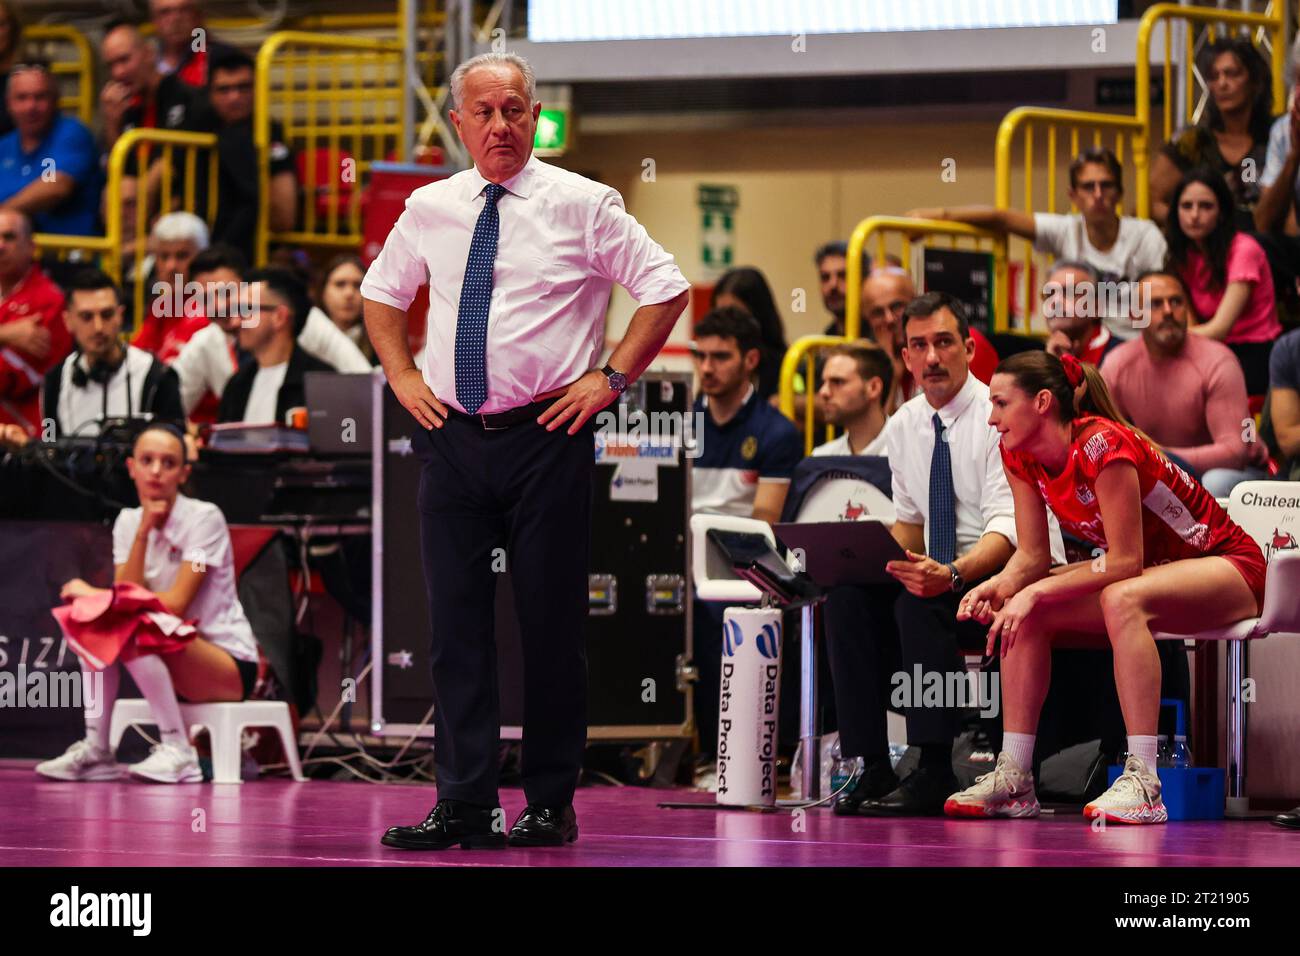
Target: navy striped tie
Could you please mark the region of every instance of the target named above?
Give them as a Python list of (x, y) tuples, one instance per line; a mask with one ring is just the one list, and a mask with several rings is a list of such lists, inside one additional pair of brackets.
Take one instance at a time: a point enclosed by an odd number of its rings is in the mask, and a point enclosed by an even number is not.
[(943, 565), (953, 562), (956, 556), (956, 506), (949, 444), (945, 437), (945, 426), (937, 412), (932, 417), (935, 434), (935, 443), (931, 461), (929, 491), (929, 556)]
[(494, 277), (493, 272), (499, 237), (499, 219), (497, 203), (506, 190), (501, 185), (490, 183), (485, 187), (485, 203), (476, 223), (469, 251), (459, 305), (454, 352), (456, 392), (457, 399), (467, 413), (475, 414), (487, 399), (486, 352), (487, 328)]

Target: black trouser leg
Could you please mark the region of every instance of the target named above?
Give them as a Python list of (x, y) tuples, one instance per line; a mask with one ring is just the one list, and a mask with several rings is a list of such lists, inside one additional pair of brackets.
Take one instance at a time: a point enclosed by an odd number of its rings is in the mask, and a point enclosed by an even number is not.
[(587, 730), (587, 664), (585, 651), (594, 449), (592, 426), (571, 437), (561, 428), (552, 433), (531, 422), (498, 434), (506, 437), (514, 474), (505, 494), (512, 503), (508, 553), (524, 660), (524, 720), (521, 770), (527, 802), (550, 807), (571, 804), (581, 770)]
[(825, 639), (835, 691), (842, 754), (847, 757), (881, 758), (888, 755), (888, 744), (886, 715), (891, 675), (898, 669), (899, 656), (898, 637), (890, 612), (899, 590), (893, 586), (872, 587), (840, 586), (831, 590), (823, 606)]
[(431, 627), (431, 661), (434, 693), (435, 763), (438, 797), (491, 806), (497, 805), (499, 710), (494, 633), (495, 575), (492, 569), (494, 550), (506, 546), (505, 522), (490, 487), (487, 462), (481, 451), (482, 428), (452, 417), (442, 429), (432, 429), (418, 444), (423, 465), (418, 499), (421, 524), (421, 544)]
[(726, 608), (723, 603), (700, 601), (697, 596), (694, 602), (693, 627), (693, 658), (698, 674), (694, 690), (693, 705), (701, 754), (715, 754), (717, 746), (723, 615)]
[(958, 637), (970, 644), (979, 643), (988, 628), (973, 621), (960, 622), (956, 621), (956, 610), (961, 595), (950, 592), (927, 598), (918, 598), (905, 591), (896, 600), (894, 609), (901, 642), (902, 668), (911, 681), (912, 699), (905, 709), (909, 746), (951, 744), (959, 729), (961, 712), (955, 701), (944, 701), (940, 706), (920, 706), (923, 687), (916, 686), (915, 673), (918, 664), (922, 675), (932, 674), (942, 675), (943, 687), (948, 686), (948, 674), (966, 672)]

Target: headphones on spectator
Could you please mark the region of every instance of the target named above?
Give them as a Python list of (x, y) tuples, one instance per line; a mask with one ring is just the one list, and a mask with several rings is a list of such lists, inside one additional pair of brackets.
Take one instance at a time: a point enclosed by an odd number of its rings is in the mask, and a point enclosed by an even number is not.
[(85, 388), (92, 382), (99, 384), (102, 390), (102, 419), (108, 419), (107, 409), (108, 384), (122, 367), (126, 365), (126, 386), (127, 418), (132, 417), (131, 402), (132, 385), (129, 364), (129, 346), (119, 337), (118, 341), (123, 346), (121, 356), (116, 362), (102, 362), (92, 365), (88, 370), (84, 364), (84, 356), (80, 352), (73, 363), (71, 379), (73, 385), (78, 388)]

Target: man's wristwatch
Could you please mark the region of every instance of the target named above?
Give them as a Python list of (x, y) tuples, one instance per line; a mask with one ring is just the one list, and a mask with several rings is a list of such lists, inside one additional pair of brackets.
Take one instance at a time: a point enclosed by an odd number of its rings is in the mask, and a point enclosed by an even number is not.
[(951, 576), (951, 590), (955, 593), (960, 592), (964, 586), (964, 581), (954, 562), (945, 565), (949, 569)]
[(607, 364), (600, 371), (607, 377), (609, 388), (617, 393), (622, 394), (628, 386), (628, 381), (625, 374), (615, 370), (612, 366)]

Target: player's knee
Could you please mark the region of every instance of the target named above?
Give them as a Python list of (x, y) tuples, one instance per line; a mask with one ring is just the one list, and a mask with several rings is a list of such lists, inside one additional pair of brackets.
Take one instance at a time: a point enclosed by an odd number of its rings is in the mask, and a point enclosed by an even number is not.
[(1103, 616), (1113, 640), (1117, 633), (1116, 629), (1144, 620), (1145, 610), (1142, 595), (1135, 578), (1110, 584), (1101, 591), (1099, 601)]

